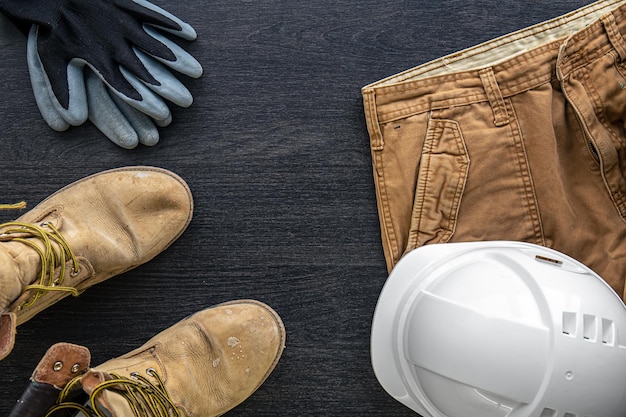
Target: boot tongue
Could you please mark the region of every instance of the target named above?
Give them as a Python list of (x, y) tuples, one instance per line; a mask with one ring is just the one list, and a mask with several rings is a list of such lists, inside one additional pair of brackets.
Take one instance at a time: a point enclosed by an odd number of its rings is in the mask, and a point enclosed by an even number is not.
[[(30, 284), (36, 278), (39, 271), (40, 260), (34, 250), (23, 244), (19, 244), (21, 248), (12, 242), (2, 242), (0, 245), (0, 284), (2, 291), (0, 295), (0, 312), (7, 312), (7, 310), (22, 293), (26, 285)], [(26, 254), (32, 253), (33, 257), (28, 259), (25, 263), (27, 265), (25, 268), (18, 264)], [(30, 264), (35, 265), (31, 270), (26, 270)], [(20, 253), (18, 249), (24, 250)]]
[[(96, 401), (102, 411), (104, 411), (109, 417), (136, 417), (126, 400), (119, 394), (107, 389), (104, 389), (97, 394)], [(81, 378), (81, 383), (84, 391), (89, 395), (91, 395), (98, 385), (104, 382), (115, 379), (107, 373), (100, 371), (90, 370)]]

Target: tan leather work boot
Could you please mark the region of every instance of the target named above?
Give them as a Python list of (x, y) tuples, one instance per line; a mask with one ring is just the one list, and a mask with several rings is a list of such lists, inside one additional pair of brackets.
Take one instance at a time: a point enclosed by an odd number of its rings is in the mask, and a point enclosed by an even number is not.
[[(70, 381), (60, 395), (57, 404), (48, 410), (48, 416), (62, 415), (61, 410), (74, 409), (81, 410), (86, 416), (135, 417), (209, 417), (221, 415), (247, 399), (266, 379), (275, 367), (284, 349), (285, 337), (285, 328), (278, 314), (268, 306), (260, 302), (251, 300), (239, 300), (218, 305), (201, 311), (179, 322), (155, 336), (140, 348), (89, 370), (85, 374)], [(48, 362), (74, 363), (60, 358)]]
[(44, 309), (70, 294), (76, 296), (89, 287), (147, 262), (165, 249), (181, 235), (191, 220), (193, 208), (193, 200), (187, 184), (177, 175), (164, 169), (152, 167), (126, 167), (97, 173), (62, 188), (16, 220), (0, 225), (0, 360), (13, 349), (16, 326), (28, 320)]

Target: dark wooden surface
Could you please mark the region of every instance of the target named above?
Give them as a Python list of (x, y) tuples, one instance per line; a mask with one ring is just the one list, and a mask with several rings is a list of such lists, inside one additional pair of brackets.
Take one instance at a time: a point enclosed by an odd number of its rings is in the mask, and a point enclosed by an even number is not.
[[(155, 165), (173, 170), (187, 180), (194, 194), (196, 209), (191, 226), (175, 244), (148, 264), (98, 285), (76, 298), (63, 300), (20, 327), (14, 352), (0, 364), (0, 415), (6, 415), (21, 392), (36, 363), (51, 344), (66, 341), (90, 346), (95, 364), (128, 351), (192, 312), (225, 301), (248, 297), (269, 303), (280, 313), (288, 330), (286, 351), (273, 374), (253, 396), (227, 415), (232, 416), (404, 416), (415, 415), (384, 393), (371, 370), (369, 352), (370, 323), (379, 292), (387, 278), (380, 240), (368, 142), (360, 93), (363, 85), (435, 58), (572, 10), (590, 1), (557, 0), (524, 2), (515, 0), (443, 1), (376, 0), (346, 1), (252, 0), (159, 0), (155, 2), (195, 26), (200, 38), (186, 47), (203, 65), (205, 73), (199, 80), (182, 79), (196, 98), (190, 109), (173, 108), (174, 124), (162, 130), (158, 146), (124, 150), (114, 146), (89, 123), (60, 134), (49, 129), (40, 117), (32, 96), (25, 60), (25, 38), (4, 19), (0, 20), (0, 59), (1, 202), (27, 201), (31, 207), (60, 187), (94, 172), (125, 165)], [(0, 212), (1, 221), (13, 220), (15, 213)]]

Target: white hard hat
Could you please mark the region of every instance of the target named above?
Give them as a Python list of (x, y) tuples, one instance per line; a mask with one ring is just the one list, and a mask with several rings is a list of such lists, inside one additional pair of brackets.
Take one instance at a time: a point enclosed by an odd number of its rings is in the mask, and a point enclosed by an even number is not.
[(407, 253), (392, 271), (380, 295), (372, 322), (371, 353), (374, 371), (381, 385), (393, 397), (424, 417), (626, 417), (626, 308), (620, 298), (598, 275), (581, 263), (557, 251), (528, 243), (496, 241), (426, 245)]

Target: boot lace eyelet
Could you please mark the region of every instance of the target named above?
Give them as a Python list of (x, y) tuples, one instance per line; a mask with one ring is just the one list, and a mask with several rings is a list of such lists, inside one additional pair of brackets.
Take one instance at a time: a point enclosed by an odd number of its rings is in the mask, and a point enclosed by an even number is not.
[[(65, 409), (79, 410), (89, 416), (105, 416), (104, 410), (100, 408), (98, 398), (104, 391), (109, 390), (122, 394), (133, 412), (134, 416), (182, 417), (181, 412), (170, 396), (157, 370), (151, 367), (144, 371), (157, 381), (152, 381), (139, 372), (131, 372), (127, 377), (113, 373), (109, 374), (111, 378), (103, 381), (93, 388), (87, 404), (75, 402), (67, 396), (72, 392), (72, 387), (79, 386), (82, 376), (76, 375), (73, 380), (69, 382), (59, 397), (57, 404), (53, 411)], [(78, 368), (79, 364), (73, 365)]]

